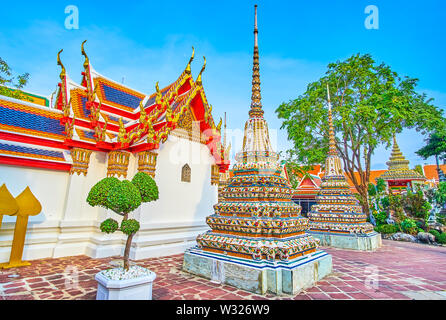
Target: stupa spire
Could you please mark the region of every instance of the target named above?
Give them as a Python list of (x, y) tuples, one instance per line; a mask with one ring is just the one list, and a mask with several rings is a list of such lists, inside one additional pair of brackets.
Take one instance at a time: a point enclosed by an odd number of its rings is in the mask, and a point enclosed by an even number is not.
[(252, 118), (255, 117), (263, 117), (263, 113), (261, 99), (260, 79), (259, 66), (259, 60), (258, 37), (257, 14), (257, 5), (255, 5), (254, 34), (254, 49), (253, 60), (252, 89), (251, 108), (248, 115)]
[(328, 108), (328, 112), (329, 132), (329, 155), (337, 156), (338, 155), (336, 147), (334, 128), (332, 116), (332, 110), (330, 96), (329, 87), (327, 83), (327, 92)]

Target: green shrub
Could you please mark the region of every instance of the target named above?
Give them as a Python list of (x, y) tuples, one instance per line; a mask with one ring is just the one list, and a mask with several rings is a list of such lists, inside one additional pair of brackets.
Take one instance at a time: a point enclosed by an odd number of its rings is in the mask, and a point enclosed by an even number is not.
[(101, 223), (100, 228), (101, 231), (105, 233), (113, 233), (118, 229), (119, 225), (117, 221), (113, 219), (109, 218)]
[(429, 216), (429, 212), (431, 209), (430, 203), (424, 199), (423, 191), (419, 190), (415, 193), (409, 192), (402, 196), (401, 202), (404, 209), (410, 216), (424, 219)]
[(141, 195), (142, 202), (150, 202), (158, 199), (159, 195), (158, 187), (157, 186), (154, 180), (146, 173), (142, 172), (138, 172), (134, 177), (131, 182), (137, 187)]
[(399, 230), (398, 226), (390, 224), (382, 224), (384, 225), (377, 226), (374, 230), (380, 233), (386, 234), (390, 234), (398, 232)]
[(126, 220), (123, 220), (121, 224), (121, 231), (128, 236), (135, 233), (140, 229), (140, 225), (138, 221), (134, 219), (130, 219)]
[(386, 220), (388, 216), (386, 212), (384, 211), (382, 211), (378, 213), (374, 213), (374, 215), (377, 225), (382, 225), (386, 224)]
[(435, 236), (436, 241), (438, 240), (440, 236), (440, 232), (434, 229), (435, 230), (431, 230), (428, 232)]
[(101, 180), (93, 186), (88, 195), (87, 199), (87, 203), (92, 206), (98, 206), (102, 207), (107, 208), (107, 204), (106, 203), (108, 195), (111, 189), (120, 183), (120, 180), (115, 177), (108, 177)]
[(109, 192), (107, 198), (107, 207), (117, 213), (122, 215), (122, 213), (127, 214), (131, 212), (140, 206), (141, 202), (141, 196), (137, 187), (128, 180), (124, 180), (119, 183), (112, 188)]
[(403, 231), (404, 232), (412, 235), (416, 235), (418, 232), (418, 228), (415, 221), (413, 219), (407, 218), (401, 222), (401, 228)]
[(444, 244), (446, 244), (446, 233), (441, 233), (443, 234), (440, 234), (436, 241), (439, 243)]

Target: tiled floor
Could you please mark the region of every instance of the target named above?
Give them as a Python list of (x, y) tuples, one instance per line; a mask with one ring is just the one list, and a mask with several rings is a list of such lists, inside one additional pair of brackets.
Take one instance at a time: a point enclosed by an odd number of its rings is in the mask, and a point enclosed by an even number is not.
[[(446, 299), (446, 247), (437, 247), (425, 245), (384, 240), (382, 248), (375, 252), (363, 252), (327, 248), (323, 248), (333, 256), (334, 273), (313, 287), (295, 296), (258, 295), (225, 285), (219, 285), (181, 271), (182, 255), (148, 259), (135, 262), (139, 265), (148, 267), (158, 274), (153, 286), (153, 298), (161, 300), (176, 299), (219, 299), (223, 300), (242, 299), (294, 299), (298, 300), (325, 299)], [(19, 299), (95, 299), (97, 284), (93, 277), (99, 271), (110, 267), (118, 258), (92, 259), (85, 256), (78, 256), (55, 259), (45, 259), (32, 261), (32, 265), (28, 267), (0, 271), (0, 300)]]

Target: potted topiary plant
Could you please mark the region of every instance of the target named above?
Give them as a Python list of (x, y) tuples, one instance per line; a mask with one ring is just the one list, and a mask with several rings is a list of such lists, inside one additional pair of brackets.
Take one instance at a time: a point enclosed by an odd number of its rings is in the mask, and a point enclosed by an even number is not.
[(118, 222), (114, 219), (110, 218), (101, 223), (100, 228), (101, 231), (109, 234), (119, 230), (124, 233), (127, 237), (123, 258), (123, 267), (119, 267), (105, 270), (98, 273), (95, 278), (98, 282), (97, 300), (151, 300), (152, 296), (152, 284), (157, 275), (148, 269), (138, 266), (129, 266), (129, 257), (132, 240), (134, 236), (141, 226), (138, 221), (134, 219), (129, 219), (129, 214), (135, 210), (143, 203), (153, 201), (158, 199), (158, 188), (154, 180), (147, 173), (138, 172), (131, 181), (125, 180), (121, 181), (114, 177), (108, 177), (103, 179), (92, 187), (87, 198), (87, 202), (92, 206), (100, 206), (111, 210), (123, 217), (120, 227)]

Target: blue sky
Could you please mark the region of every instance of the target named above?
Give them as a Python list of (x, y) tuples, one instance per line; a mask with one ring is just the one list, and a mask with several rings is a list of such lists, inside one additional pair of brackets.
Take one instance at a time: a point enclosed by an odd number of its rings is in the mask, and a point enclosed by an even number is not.
[[(27, 90), (49, 96), (55, 88), (60, 70), (56, 63), (56, 53), (63, 47), (62, 60), (71, 78), (80, 82), (83, 59), (80, 53), (80, 43), (87, 38), (86, 50), (95, 69), (104, 75), (118, 81), (124, 80), (125, 84), (145, 93), (153, 93), (156, 80), (163, 86), (175, 80), (185, 67), (191, 53), (191, 46), (195, 47), (197, 55), (191, 70), (196, 77), (202, 65), (202, 55), (206, 56), (207, 67), (203, 77), (203, 83), (216, 120), (226, 111), (228, 115), (228, 128), (242, 129), (250, 106), (253, 39), (253, 4), (258, 3), (259, 40), (263, 105), (274, 140), (277, 129), (277, 150), (285, 150), (291, 146), (274, 111), (280, 103), (295, 98), (304, 92), (306, 85), (322, 76), (328, 63), (345, 59), (355, 53), (370, 53), (376, 61), (388, 64), (399, 74), (420, 79), (418, 89), (434, 98), (436, 105), (446, 109), (445, 55), (446, 49), (446, 4), (440, 0), (409, 1), (395, 0), (279, 1), (168, 1), (108, 1), (10, 1), (0, 13), (0, 55), (17, 73), (28, 72), (32, 75)], [(413, 152), (423, 145), (423, 136), (414, 131), (407, 130), (397, 136), (400, 147), (413, 166), (419, 163), (433, 163), (433, 159), (423, 160)], [(364, 10), (367, 5), (376, 5), (379, 10), (379, 30), (369, 30), (364, 27), (365, 14)], [(64, 8), (69, 5), (76, 5), (79, 10), (79, 30), (67, 30), (64, 25), (67, 15)], [(385, 168), (391, 150), (382, 146), (374, 153), (373, 169)], [(237, 151), (241, 147), (236, 144), (233, 149)]]

